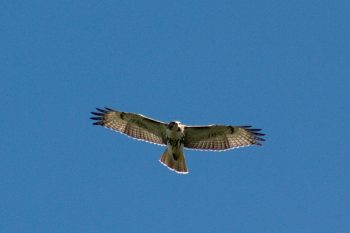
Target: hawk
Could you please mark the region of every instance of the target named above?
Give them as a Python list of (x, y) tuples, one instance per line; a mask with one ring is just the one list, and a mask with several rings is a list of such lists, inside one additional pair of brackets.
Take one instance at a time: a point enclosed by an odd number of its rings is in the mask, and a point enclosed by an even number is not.
[(176, 173), (185, 174), (189, 172), (186, 165), (183, 149), (189, 149), (215, 151), (223, 151), (240, 147), (255, 145), (261, 146), (261, 141), (266, 141), (261, 137), (266, 135), (258, 132), (262, 129), (255, 129), (250, 126), (236, 126), (216, 125), (194, 126), (189, 126), (182, 124), (178, 121), (173, 121), (166, 123), (138, 114), (118, 111), (108, 108), (102, 109), (96, 108), (98, 112), (90, 112), (95, 116), (90, 119), (95, 120), (94, 125), (100, 125), (128, 136), (136, 139), (167, 147), (166, 148), (159, 161), (168, 168)]

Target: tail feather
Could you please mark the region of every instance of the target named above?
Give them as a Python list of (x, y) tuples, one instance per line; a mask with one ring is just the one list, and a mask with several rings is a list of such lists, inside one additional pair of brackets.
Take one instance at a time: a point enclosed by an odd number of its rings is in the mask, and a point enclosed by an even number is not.
[(188, 172), (183, 151), (179, 151), (175, 153), (171, 153), (167, 148), (164, 153), (162, 155), (159, 161), (171, 170), (181, 174), (187, 174)]

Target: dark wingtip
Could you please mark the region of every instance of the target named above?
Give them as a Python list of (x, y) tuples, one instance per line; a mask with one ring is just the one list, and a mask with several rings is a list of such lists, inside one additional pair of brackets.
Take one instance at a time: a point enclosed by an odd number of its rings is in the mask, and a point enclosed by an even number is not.
[(260, 133), (261, 129), (250, 128), (253, 126), (248, 125), (246, 126), (241, 126), (241, 128), (245, 129), (247, 131), (251, 134), (252, 139), (254, 140), (254, 144), (259, 146), (263, 145), (259, 142), (261, 141), (265, 141), (267, 140), (262, 137), (266, 135), (264, 133)]
[(255, 140), (262, 141), (266, 141), (266, 139), (258, 137), (256, 137)]
[(103, 116), (105, 114), (98, 112), (91, 112), (91, 114), (99, 116)]
[(110, 111), (115, 111), (112, 109), (107, 107), (103, 107), (107, 110)]
[(103, 113), (106, 113), (107, 111), (103, 109), (97, 108), (95, 109)]
[(258, 132), (256, 131), (261, 131), (261, 129), (248, 129), (251, 131)]
[(102, 120), (102, 117), (90, 117), (90, 119), (95, 120)]
[[(109, 110), (110, 112), (110, 110), (106, 108), (106, 110), (98, 108), (95, 109), (99, 112), (91, 112), (91, 114), (96, 115), (94, 116), (89, 118), (92, 120), (97, 121), (92, 123), (94, 125), (104, 125), (103, 121), (104, 117), (103, 117)], [(94, 117), (96, 116), (97, 116), (98, 117)]]
[(261, 136), (265, 136), (265, 134), (263, 133), (254, 133), (254, 135)]

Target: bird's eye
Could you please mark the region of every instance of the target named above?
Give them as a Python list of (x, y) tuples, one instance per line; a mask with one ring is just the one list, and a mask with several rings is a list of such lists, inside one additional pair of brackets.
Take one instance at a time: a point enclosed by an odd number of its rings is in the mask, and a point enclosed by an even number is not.
[(168, 126), (170, 130), (171, 129), (174, 127), (175, 123), (176, 122), (170, 122)]

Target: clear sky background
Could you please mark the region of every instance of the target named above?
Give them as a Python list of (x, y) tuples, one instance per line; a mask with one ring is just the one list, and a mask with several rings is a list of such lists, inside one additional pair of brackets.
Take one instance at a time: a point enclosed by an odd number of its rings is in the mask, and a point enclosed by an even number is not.
[[(43, 232), (88, 233), (133, 232), (178, 232), (223, 233), (228, 232), (291, 233), (341, 233), (350, 231), (350, 156), (349, 147), (350, 123), (350, 1), (315, 1), (246, 0), (232, 1), (90, 1), (4, 1), (0, 4), (0, 99), (1, 103), (0, 128), (0, 232), (9, 233)], [(157, 161), (165, 148), (129, 139), (122, 135), (91, 124), (90, 111), (105, 106), (123, 111), (140, 113), (164, 121), (178, 120), (185, 124), (213, 124), (252, 125), (263, 130), (267, 140), (262, 147), (242, 148), (221, 153), (192, 151), (185, 151), (190, 175), (179, 175), (171, 172)]]

